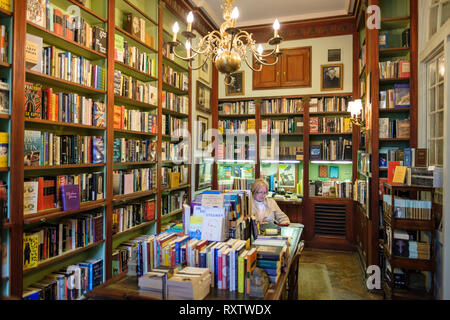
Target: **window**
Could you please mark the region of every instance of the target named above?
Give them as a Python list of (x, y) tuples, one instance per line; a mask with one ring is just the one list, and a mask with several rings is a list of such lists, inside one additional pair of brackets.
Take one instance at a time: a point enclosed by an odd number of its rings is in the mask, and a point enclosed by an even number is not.
[(439, 28), (443, 26), (450, 17), (450, 0), (431, 0), (430, 4), (429, 15), (429, 39), (437, 32)]
[(428, 129), (428, 138), (427, 140), (429, 152), (429, 165), (441, 166), (443, 165), (444, 143), (444, 84), (445, 64), (443, 52), (440, 53), (428, 63), (427, 70), (427, 99)]

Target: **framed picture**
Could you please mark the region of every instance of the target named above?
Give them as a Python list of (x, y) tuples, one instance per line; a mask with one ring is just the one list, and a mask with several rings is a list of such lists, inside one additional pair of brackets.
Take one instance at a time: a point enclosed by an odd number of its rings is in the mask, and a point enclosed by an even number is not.
[[(203, 66), (199, 69), (198, 70), (198, 75), (199, 79), (203, 80), (207, 85), (210, 85), (211, 79), (211, 61), (208, 59), (203, 55), (199, 55), (199, 66), (201, 65)], [(205, 61), (206, 58), (206, 63)]]
[(294, 193), (296, 189), (297, 179), (297, 166), (294, 164), (279, 164), (278, 171), (278, 185), (280, 188), (284, 188), (288, 191), (293, 191)]
[(341, 61), (341, 49), (328, 49), (328, 62), (336, 62)]
[(211, 113), (211, 89), (201, 82), (197, 80), (196, 101), (196, 109), (202, 111), (206, 113)]
[(321, 65), (321, 91), (334, 90), (343, 90), (343, 64), (331, 64), (329, 65)]
[(195, 191), (211, 187), (212, 185), (212, 170), (213, 162), (203, 162), (195, 165)]
[(227, 85), (225, 86), (226, 92), (226, 96), (243, 95), (245, 94), (245, 84), (244, 71), (237, 71), (239, 72), (229, 74), (235, 79), (231, 85)]
[(203, 150), (207, 147), (208, 143), (207, 130), (208, 132), (208, 118), (198, 115), (197, 118), (197, 150)]
[(324, 165), (319, 165), (319, 177), (322, 178), (327, 178), (328, 176), (328, 166)]

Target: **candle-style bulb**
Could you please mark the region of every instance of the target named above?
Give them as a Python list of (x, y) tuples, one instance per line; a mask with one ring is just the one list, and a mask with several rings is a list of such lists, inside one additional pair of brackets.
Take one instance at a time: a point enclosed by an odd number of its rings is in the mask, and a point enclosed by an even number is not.
[(173, 34), (174, 32), (173, 37), (173, 42), (176, 42), (177, 34), (179, 30), (179, 27), (178, 22), (175, 22), (172, 28)]
[(194, 17), (192, 11), (190, 11), (187, 17), (187, 31), (190, 32), (191, 32), (192, 28), (192, 24), (194, 20)]
[(189, 52), (191, 48), (191, 45), (189, 40), (187, 40), (185, 44), (185, 45), (187, 52)]
[(232, 12), (231, 15), (232, 21), (232, 25), (234, 26), (236, 25), (236, 21), (239, 16), (239, 11), (237, 7), (235, 7)]
[(278, 21), (278, 19), (276, 19), (273, 25), (274, 33), (274, 37), (277, 37), (278, 35), (278, 30), (280, 29), (280, 25)]
[(257, 51), (259, 55), (262, 55), (263, 51), (263, 48), (261, 44), (259, 44), (257, 48)]

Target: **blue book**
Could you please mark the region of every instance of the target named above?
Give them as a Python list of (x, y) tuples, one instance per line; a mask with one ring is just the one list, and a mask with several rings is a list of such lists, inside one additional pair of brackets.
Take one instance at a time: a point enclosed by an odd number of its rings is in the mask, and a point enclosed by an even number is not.
[(278, 267), (279, 261), (275, 260), (266, 260), (258, 259), (257, 262), (257, 266), (261, 268), (267, 268), (276, 269)]
[(93, 161), (92, 161), (94, 164), (99, 163), (103, 163), (104, 161), (104, 142), (103, 137), (92, 137), (92, 149)]
[(380, 33), (379, 36), (379, 47), (380, 49), (384, 49), (388, 48), (388, 40), (389, 38), (387, 33)]
[(379, 168), (388, 168), (389, 156), (389, 149), (387, 148), (382, 148), (380, 149), (379, 150)]
[(262, 268), (267, 274), (268, 276), (272, 276), (276, 277), (278, 275), (278, 271), (275, 269), (266, 268)]
[(402, 84), (395, 84), (394, 87), (394, 108), (406, 108), (410, 107), (410, 85), (406, 83)]
[(405, 148), (404, 151), (404, 160), (403, 165), (407, 167), (411, 167), (412, 163), (412, 149), (410, 148)]

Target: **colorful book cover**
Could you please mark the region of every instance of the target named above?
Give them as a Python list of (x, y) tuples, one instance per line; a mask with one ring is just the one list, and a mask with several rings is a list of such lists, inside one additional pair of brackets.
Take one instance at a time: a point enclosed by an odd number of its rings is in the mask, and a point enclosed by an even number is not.
[(36, 84), (27, 82), (25, 84), (25, 118), (34, 118), (41, 119), (42, 97), (42, 87), (40, 84)]
[(318, 117), (311, 117), (310, 120), (310, 133), (319, 133), (319, 121)]
[(395, 84), (394, 87), (394, 95), (395, 99), (394, 106), (396, 108), (406, 108), (410, 107), (410, 85), (408, 84)]
[(191, 216), (190, 220), (189, 229), (189, 235), (191, 239), (196, 239), (200, 240), (201, 239), (203, 224), (203, 217), (201, 216)]
[(80, 208), (80, 189), (79, 185), (72, 185), (66, 184), (68, 185), (62, 185), (61, 188), (61, 194), (63, 207), (63, 211), (76, 210)]
[(93, 121), (92, 125), (94, 126), (101, 127), (105, 127), (106, 125), (106, 116), (105, 112), (106, 104), (103, 103), (98, 101), (94, 101), (93, 104)]
[(42, 27), (45, 27), (46, 23), (46, 13), (45, 4), (46, 0), (27, 0), (26, 19), (31, 22), (36, 24)]
[(38, 181), (25, 181), (24, 184), (24, 192), (23, 199), (24, 211), (24, 215), (36, 213), (37, 212), (38, 204), (38, 190), (39, 188)]
[(39, 258), (39, 237), (38, 233), (34, 233), (32, 234), (24, 234), (23, 241), (23, 270), (33, 268), (38, 266)]
[(93, 150), (92, 151), (93, 159), (92, 163), (96, 164), (97, 163), (104, 163), (104, 142), (103, 137), (92, 137), (92, 146)]
[(8, 167), (8, 158), (9, 140), (9, 134), (6, 132), (0, 132), (0, 167)]
[(40, 164), (41, 139), (41, 131), (25, 130), (24, 135), (24, 166), (39, 166)]
[(399, 166), (400, 166), (400, 161), (389, 161), (388, 164), (388, 183), (391, 184), (393, 183), (394, 173), (396, 167)]

